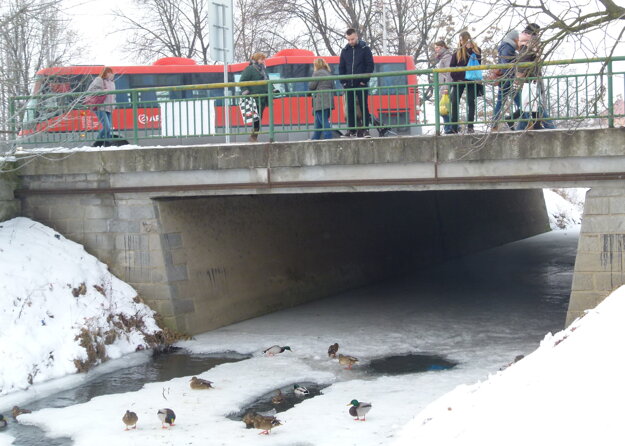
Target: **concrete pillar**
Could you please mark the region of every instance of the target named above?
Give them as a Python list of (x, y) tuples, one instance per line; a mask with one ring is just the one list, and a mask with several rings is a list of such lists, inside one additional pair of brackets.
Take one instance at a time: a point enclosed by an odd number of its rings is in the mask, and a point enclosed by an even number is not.
[(0, 222), (8, 220), (20, 215), (20, 202), (14, 198), (14, 191), (18, 182), (16, 175), (6, 174), (0, 174)]
[(593, 308), (598, 304), (614, 290), (625, 283), (625, 188), (594, 188), (587, 192), (575, 266), (571, 295), (566, 323), (567, 326), (577, 318), (583, 315), (585, 310)]

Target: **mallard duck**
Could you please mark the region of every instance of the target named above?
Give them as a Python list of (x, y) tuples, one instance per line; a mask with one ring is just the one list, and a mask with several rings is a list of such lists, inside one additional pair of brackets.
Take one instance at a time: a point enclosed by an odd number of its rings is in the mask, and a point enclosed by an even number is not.
[(353, 365), (359, 361), (358, 359), (352, 356), (339, 354), (339, 363), (342, 365), (347, 365), (346, 369), (351, 369)]
[(122, 419), (122, 420), (126, 426), (125, 430), (129, 430), (132, 425), (132, 429), (136, 429), (136, 425), (138, 421), (138, 417), (136, 413), (131, 411), (127, 410)]
[[(370, 403), (360, 402), (358, 400), (354, 399), (347, 405), (352, 407), (349, 408), (349, 414), (354, 417), (356, 417), (355, 421), (365, 421), (365, 416), (370, 410), (372, 406)], [(362, 419), (359, 418), (362, 417)]]
[(263, 351), (264, 354), (268, 356), (273, 356), (277, 354), (282, 353), (286, 350), (292, 351), (290, 347), (286, 346), (282, 347), (278, 345), (274, 345), (270, 347)]
[(263, 430), (258, 435), (264, 434), (266, 435), (270, 433), (271, 429), (281, 425), (281, 422), (277, 418), (273, 417), (267, 417), (257, 414), (254, 418), (253, 424), (254, 428)]
[(2, 429), (6, 428), (7, 424), (8, 424), (3, 415), (1, 413), (0, 415), (0, 429)]
[(335, 358), (338, 350), (339, 348), (339, 344), (337, 343), (334, 344), (329, 346), (328, 351), (328, 356), (332, 358)]
[(203, 379), (198, 378), (194, 376), (195, 377), (192, 377), (190, 381), (190, 385), (191, 389), (199, 390), (206, 389), (211, 389), (213, 388), (212, 383), (213, 385), (213, 382)]
[(295, 395), (300, 396), (305, 396), (310, 394), (308, 393), (310, 393), (306, 387), (298, 385), (299, 384), (294, 384), (293, 387)]
[(277, 391), (276, 389), (276, 394), (277, 395), (273, 396), (271, 400), (273, 404), (278, 405), (284, 402), (285, 400), (285, 398), (280, 389), (278, 389)]
[(160, 419), (162, 424), (162, 428), (164, 429), (166, 428), (165, 424), (170, 424), (168, 425), (172, 426), (176, 425), (174, 424), (176, 417), (174, 411), (168, 408), (162, 408), (164, 409), (159, 409), (157, 413), (158, 418)]
[(30, 410), (21, 408), (18, 406), (14, 406), (12, 409), (12, 416), (15, 420), (19, 415), (24, 414), (32, 413)]
[(253, 412), (247, 412), (242, 419), (242, 420), (246, 425), (247, 428), (252, 428), (254, 424), (254, 418), (256, 414)]

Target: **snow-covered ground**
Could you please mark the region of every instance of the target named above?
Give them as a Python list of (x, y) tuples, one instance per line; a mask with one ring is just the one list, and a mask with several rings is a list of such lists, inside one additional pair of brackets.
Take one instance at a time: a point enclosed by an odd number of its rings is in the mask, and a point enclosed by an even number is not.
[[(578, 225), (571, 230), (554, 232), (503, 247), (424, 272), (411, 280), (383, 284), (225, 327), (179, 344), (193, 353), (233, 351), (255, 354), (250, 360), (220, 365), (198, 376), (215, 382), (216, 390), (191, 391), (187, 376), (162, 383), (151, 383), (136, 392), (98, 397), (86, 403), (59, 409), (45, 409), (19, 418), (21, 422), (39, 425), (52, 436), (71, 436), (77, 445), (215, 444), (234, 445), (259, 444), (291, 445), (382, 444), (418, 444), (413, 438), (450, 438), (429, 444), (472, 444), (439, 434), (449, 420), (459, 422), (448, 427), (455, 437), (471, 430), (452, 414), (483, 410), (485, 420), (490, 416), (472, 397), (491, 384), (466, 387), (493, 374), (489, 382), (506, 382), (503, 377), (517, 374), (531, 363), (537, 368), (528, 371), (527, 382), (538, 382), (531, 376), (542, 366), (559, 370), (550, 352), (559, 352), (568, 341), (552, 346), (566, 334), (548, 335), (540, 350), (502, 373), (496, 371), (519, 354), (531, 353), (545, 334), (562, 326), (568, 295), (553, 292), (570, 286)], [(28, 219), (17, 219), (21, 225), (5, 232), (8, 221), (0, 224), (0, 257), (12, 260), (0, 265), (0, 284), (17, 296), (37, 289), (38, 307), (25, 305), (24, 313), (17, 318), (13, 297), (1, 306), (0, 338), (8, 326), (44, 343), (54, 339), (38, 333), (56, 323), (60, 302), (78, 316), (63, 326), (100, 317), (84, 314), (79, 300), (91, 298), (89, 308), (101, 310), (100, 293), (92, 294), (93, 284), (108, 283), (111, 290), (120, 290), (125, 307), (135, 295), (79, 246)], [(278, 416), (285, 423), (266, 438), (225, 417), (272, 390), (301, 380), (331, 385), (320, 396), (307, 400)], [(376, 376), (367, 372), (367, 362), (378, 357), (416, 352), (441, 355), (460, 364), (453, 369), (395, 376)], [(361, 357), (361, 365), (348, 372), (326, 356), (327, 346), (335, 341), (340, 343), (342, 352)], [(578, 384), (583, 382), (575, 369), (561, 375), (562, 402), (570, 405)], [(352, 422), (345, 405), (354, 398), (374, 404), (365, 423)], [(164, 406), (177, 411), (177, 426), (163, 431), (155, 413)], [(17, 404), (49, 382), (17, 394), (0, 397), (0, 408)], [(127, 408), (139, 414), (138, 430), (125, 432), (120, 418)], [(534, 404), (553, 409), (551, 417), (565, 411), (557, 398), (543, 398), (537, 393)], [(294, 350), (272, 358), (260, 356), (262, 349), (272, 344), (289, 345)], [(509, 412), (521, 417), (513, 399), (489, 408), (500, 415)], [(499, 439), (516, 439), (519, 428), (534, 432), (529, 424), (508, 426)], [(33, 364), (51, 377), (76, 372), (68, 367), (60, 372), (44, 367), (46, 359)], [(111, 350), (111, 358), (135, 349), (130, 342)], [(16, 380), (14, 371), (3, 368), (5, 353), (3, 349), (0, 378)], [(73, 334), (66, 337), (68, 358), (77, 353)], [(3, 339), (0, 347), (15, 355), (15, 340)], [(75, 298), (71, 292), (84, 282), (88, 284), (85, 294)], [(596, 366), (579, 369), (596, 375), (604, 369)], [(571, 221), (579, 217), (579, 207), (570, 205)], [(0, 445), (11, 444), (11, 437), (0, 432)], [(551, 213), (553, 196), (546, 192), (547, 207)], [(617, 332), (602, 342), (618, 341)], [(17, 283), (31, 284), (27, 289), (17, 289)], [(523, 381), (508, 379), (512, 388)], [(562, 264), (563, 248), (569, 261)], [(525, 280), (517, 284), (520, 269)], [(32, 354), (24, 362), (32, 365)], [(460, 385), (453, 393), (437, 400)]]
[(160, 330), (154, 320), (152, 310), (138, 300), (136, 290), (110, 274), (106, 266), (84, 250), (83, 246), (70, 241), (50, 228), (26, 218), (16, 218), (0, 223), (0, 358), (0, 396), (32, 385), (87, 369), (107, 358), (118, 358), (146, 345), (145, 335), (151, 335)]

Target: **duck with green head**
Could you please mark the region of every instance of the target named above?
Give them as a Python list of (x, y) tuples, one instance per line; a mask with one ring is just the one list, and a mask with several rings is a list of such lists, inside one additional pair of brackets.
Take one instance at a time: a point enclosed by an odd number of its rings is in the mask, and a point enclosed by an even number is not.
[(8, 424), (3, 415), (1, 413), (0, 415), (0, 429), (2, 429), (6, 428), (7, 424)]
[(274, 355), (282, 353), (287, 350), (292, 351), (290, 347), (288, 346), (284, 346), (274, 345), (264, 350), (263, 353), (268, 356), (274, 356)]
[(362, 402), (357, 401), (359, 400), (354, 399), (346, 406), (351, 406), (349, 409), (349, 414), (357, 419), (353, 421), (366, 421), (365, 418), (366, 415), (370, 410), (372, 406), (370, 403)]

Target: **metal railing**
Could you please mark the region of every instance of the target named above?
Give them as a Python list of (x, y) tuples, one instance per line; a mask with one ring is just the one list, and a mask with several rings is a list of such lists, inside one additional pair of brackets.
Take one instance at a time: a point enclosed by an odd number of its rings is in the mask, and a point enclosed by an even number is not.
[[(243, 96), (240, 89), (262, 85), (265, 93), (250, 96), (267, 99), (267, 108), (264, 112), (260, 134), (267, 134), (270, 141), (281, 139), (306, 139), (315, 131), (312, 104), (312, 95), (329, 93), (332, 99), (331, 123), (334, 134), (375, 129), (381, 134), (408, 134), (429, 133), (439, 135), (451, 127), (462, 126), (465, 130), (472, 127), (478, 131), (489, 131), (502, 122), (512, 129), (539, 123), (565, 128), (602, 125), (612, 127), (625, 118), (622, 108), (615, 108), (617, 98), (614, 89), (615, 77), (622, 83), (625, 72), (614, 72), (613, 63), (625, 61), (625, 57), (551, 61), (538, 64), (544, 75), (509, 81), (509, 88), (503, 88), (505, 79), (447, 83), (451, 94), (452, 108), (458, 110), (458, 120), (451, 121), (440, 114), (441, 86), (439, 74), (446, 72), (505, 70), (536, 67), (533, 63), (376, 73), (365, 75), (283, 79), (272, 79), (264, 81), (144, 88), (113, 91), (117, 99), (113, 116), (113, 131), (132, 143), (195, 140), (204, 141), (211, 138), (223, 141), (225, 136), (246, 137), (252, 130), (252, 125), (243, 121), (238, 105)], [(91, 107), (83, 104), (85, 91), (27, 96), (10, 98), (11, 131), (16, 135), (15, 143), (19, 145), (45, 145), (80, 144), (96, 141), (100, 126)], [(346, 90), (338, 87), (337, 82), (370, 77), (369, 86), (353, 89), (368, 92), (368, 102), (372, 120), (368, 126), (358, 121), (353, 127), (348, 125), (345, 95)], [(332, 81), (336, 89), (308, 91), (308, 82), (313, 81)], [(468, 122), (468, 98), (482, 89), (475, 105), (475, 116)], [(530, 93), (524, 97), (520, 112), (515, 109), (514, 98), (523, 95), (524, 84)], [(493, 110), (502, 89), (504, 93), (502, 112), (495, 116)], [(225, 113), (230, 113), (231, 128), (225, 128)], [(528, 84), (544, 86), (543, 92), (528, 88)], [(558, 67), (559, 74), (551, 73), (550, 67)], [(224, 96), (224, 87), (232, 90), (230, 95)], [(359, 108), (356, 102), (352, 113), (358, 114)], [(584, 68), (582, 75), (571, 70)], [(464, 85), (465, 94), (458, 94)]]

